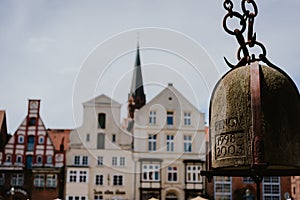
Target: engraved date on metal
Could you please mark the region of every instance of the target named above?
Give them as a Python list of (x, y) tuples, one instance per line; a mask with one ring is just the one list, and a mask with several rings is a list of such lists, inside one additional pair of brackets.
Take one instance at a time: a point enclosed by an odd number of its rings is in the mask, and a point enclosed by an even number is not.
[(242, 132), (231, 132), (229, 133), (224, 133), (216, 135), (215, 138), (216, 145), (215, 146), (215, 158), (218, 159), (234, 157), (245, 156), (245, 145), (246, 147), (245, 140), (245, 134)]

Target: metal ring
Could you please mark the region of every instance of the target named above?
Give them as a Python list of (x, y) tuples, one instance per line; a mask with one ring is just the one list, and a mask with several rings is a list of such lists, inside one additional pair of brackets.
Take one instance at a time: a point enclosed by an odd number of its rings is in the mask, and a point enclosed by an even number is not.
[(233, 5), (232, 1), (228, 0), (225, 0), (223, 4), (224, 9), (228, 11), (228, 12), (232, 12), (233, 6)]
[[(261, 61), (261, 58), (260, 57), (262, 56), (266, 57), (267, 51), (266, 53), (266, 49), (262, 43), (255, 41), (254, 43), (250, 41), (248, 41), (247, 43), (246, 41), (246, 46), (250, 46), (248, 47), (252, 48), (256, 45), (260, 47), (262, 51), (262, 54), (260, 54), (259, 53), (259, 58), (255, 58), (254, 60), (251, 61)], [(237, 52), (237, 59), (240, 60), (241, 58), (241, 56), (240, 55), (243, 48), (241, 47), (240, 46)], [(250, 57), (251, 59), (251, 56)]]
[[(242, 9), (245, 15), (248, 17), (250, 16), (250, 14), (254, 17), (256, 17), (258, 13), (258, 9), (256, 3), (252, 0), (242, 0)], [(254, 13), (253, 13), (246, 9), (246, 2), (250, 4), (252, 4), (254, 11)]]
[(223, 27), (226, 32), (232, 35), (235, 35), (234, 29), (233, 31), (228, 28), (227, 25), (227, 21), (228, 17), (233, 18), (231, 17), (236, 17), (240, 19), (240, 24), (242, 27), (240, 31), (242, 34), (245, 31), (246, 27), (246, 22), (241, 14), (237, 12), (230, 12), (232, 13), (227, 13), (224, 18), (223, 21)]

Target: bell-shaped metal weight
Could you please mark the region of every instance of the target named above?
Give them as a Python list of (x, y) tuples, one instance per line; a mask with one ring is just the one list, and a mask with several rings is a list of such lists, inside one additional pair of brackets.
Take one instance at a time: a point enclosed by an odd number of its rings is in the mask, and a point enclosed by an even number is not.
[(255, 168), (260, 168), (266, 171), (271, 170), (280, 171), (284, 174), (289, 170), (300, 170), (300, 100), (299, 91), (289, 76), (279, 68), (260, 65), (257, 61), (251, 64), (233, 69), (223, 76), (216, 86), (211, 97), (210, 108), (210, 128), (211, 152), (211, 165), (212, 169), (224, 170), (247, 170)]

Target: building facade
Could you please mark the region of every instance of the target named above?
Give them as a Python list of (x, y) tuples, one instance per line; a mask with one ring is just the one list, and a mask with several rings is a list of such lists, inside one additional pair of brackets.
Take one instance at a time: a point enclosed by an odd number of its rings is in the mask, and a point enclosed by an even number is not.
[(63, 168), (65, 160), (64, 146), (61, 145), (60, 149), (55, 149), (47, 130), (44, 125), (39, 113), (40, 109), (40, 100), (29, 100), (28, 108), (28, 112), (26, 117), (16, 131), (11, 137), (5, 146), (3, 151), (0, 156), (0, 181), (1, 199), (16, 199), (20, 200), (24, 199), (54, 199), (59, 197), (61, 198), (63, 194), (63, 179), (64, 175)]
[(204, 169), (205, 157), (205, 138), (204, 115), (193, 105), (174, 87), (170, 84), (147, 104), (143, 83), (140, 54), (138, 46), (131, 85), (128, 97), (128, 116), (121, 122), (120, 115), (121, 105), (105, 95), (101, 95), (83, 104), (83, 121), (82, 126), (72, 131), (70, 139), (70, 148), (67, 153), (66, 176), (66, 188), (65, 199), (70, 200), (98, 200), (102, 199), (111, 200), (139, 199), (144, 200), (152, 198), (174, 200), (189, 199), (204, 194), (205, 181), (200, 175), (200, 170)]
[(120, 113), (121, 105), (105, 95), (101, 95), (93, 99), (84, 103), (83, 120), (82, 126), (71, 132), (70, 143), (70, 148), (67, 153), (66, 176), (66, 187), (65, 200), (86, 200), (119, 199), (128, 200), (132, 199), (134, 189), (133, 187), (133, 171), (131, 147), (131, 136), (124, 133), (120, 127)]
[(137, 199), (146, 200), (152, 198), (172, 200), (178, 199), (190, 199), (199, 196), (203, 196), (205, 184), (204, 178), (200, 176), (200, 171), (204, 169), (205, 157), (205, 137), (204, 114), (198, 111), (171, 83), (166, 88), (149, 102), (135, 112), (133, 133), (134, 139), (134, 145), (133, 154), (136, 173), (135, 180), (137, 184), (136, 195)]

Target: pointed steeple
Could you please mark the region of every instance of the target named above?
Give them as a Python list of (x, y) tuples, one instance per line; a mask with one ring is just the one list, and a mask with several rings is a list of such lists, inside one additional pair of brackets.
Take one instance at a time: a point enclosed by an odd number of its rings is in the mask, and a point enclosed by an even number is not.
[(139, 48), (139, 43), (137, 46), (136, 58), (135, 63), (132, 80), (130, 92), (128, 102), (129, 100), (128, 110), (129, 108), (129, 114), (132, 119), (133, 119), (134, 110), (136, 109), (140, 109), (141, 107), (145, 105), (146, 101), (146, 97), (144, 92), (143, 83), (143, 79), (142, 74), (140, 57)]

